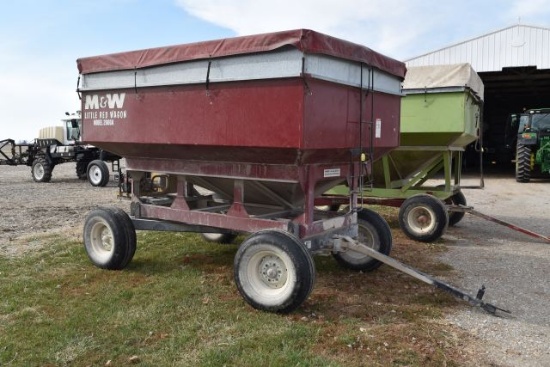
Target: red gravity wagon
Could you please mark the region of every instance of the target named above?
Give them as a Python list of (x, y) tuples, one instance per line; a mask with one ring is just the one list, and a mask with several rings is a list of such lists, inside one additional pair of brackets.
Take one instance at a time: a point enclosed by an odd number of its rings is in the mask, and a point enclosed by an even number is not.
[[(404, 64), (365, 47), (309, 30), (294, 30), (82, 58), (77, 60), (80, 75), (79, 88), (82, 100), (83, 140), (125, 158), (127, 168), (124, 186), (132, 201), (130, 214), (115, 208), (98, 208), (88, 213), (84, 226), (84, 241), (88, 256), (95, 265), (107, 269), (122, 269), (131, 261), (136, 249), (136, 230), (200, 231), (208, 238), (230, 243), (239, 233), (248, 235), (235, 254), (234, 277), (239, 292), (251, 306), (267, 311), (286, 313), (300, 306), (309, 295), (315, 282), (314, 254), (332, 254), (338, 263), (350, 269), (368, 271), (376, 269), (382, 263), (368, 254), (366, 247), (387, 255), (391, 251), (392, 237), (386, 221), (376, 213), (357, 204), (365, 176), (374, 161), (399, 145), (401, 83), (406, 71)], [(328, 190), (343, 183), (349, 187), (349, 210), (336, 213), (317, 209), (315, 200)]]

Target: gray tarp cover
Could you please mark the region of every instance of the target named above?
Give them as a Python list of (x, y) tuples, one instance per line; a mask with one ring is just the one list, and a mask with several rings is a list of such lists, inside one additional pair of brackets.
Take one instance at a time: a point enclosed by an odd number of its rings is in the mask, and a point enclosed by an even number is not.
[(462, 64), (442, 65), (411, 67), (407, 68), (407, 74), (403, 83), (404, 92), (408, 93), (412, 90), (434, 89), (438, 88), (457, 87), (469, 87), (479, 98), (483, 100), (484, 92), (484, 84), (479, 76), (467, 62)]

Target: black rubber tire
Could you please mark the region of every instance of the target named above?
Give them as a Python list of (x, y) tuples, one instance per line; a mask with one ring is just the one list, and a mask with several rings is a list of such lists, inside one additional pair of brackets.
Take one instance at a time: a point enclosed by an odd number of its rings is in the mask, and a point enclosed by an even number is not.
[(34, 181), (37, 182), (50, 182), (52, 176), (53, 166), (48, 163), (45, 157), (39, 156), (33, 161), (31, 169), (31, 173)]
[(202, 237), (208, 242), (212, 242), (222, 244), (231, 244), (237, 238), (237, 234), (229, 233), (202, 233)]
[(247, 303), (258, 310), (281, 313), (289, 313), (296, 309), (307, 299), (313, 288), (315, 280), (315, 269), (313, 260), (311, 255), (301, 240), (286, 232), (274, 230), (266, 230), (252, 234), (241, 245), (235, 256), (234, 265), (234, 279), (240, 293)]
[(519, 144), (518, 143), (516, 151), (516, 162), (515, 175), (516, 181), (522, 183), (526, 183), (530, 181), (531, 175), (531, 147)]
[[(466, 206), (467, 204), (466, 198), (465, 198), (464, 194), (460, 191), (458, 191), (458, 192), (451, 196), (448, 200), (450, 204), (457, 205), (461, 205)], [(449, 226), (453, 226), (460, 222), (463, 218), (465, 214), (465, 212), (456, 212), (452, 211), (454, 212), (449, 212)]]
[(137, 240), (136, 231), (133, 223), (130, 217), (125, 211), (120, 208), (116, 207), (109, 207), (105, 209), (112, 211), (116, 215), (122, 220), (124, 224), (124, 228), (126, 231), (128, 243), (128, 251), (127, 258), (123, 262), (125, 266), (130, 263), (134, 256), (137, 248)]
[(132, 240), (129, 234), (128, 222), (118, 213), (111, 208), (98, 208), (91, 211), (85, 218), (83, 234), (85, 250), (89, 258), (94, 265), (100, 268), (112, 270), (120, 270), (126, 267), (135, 251), (135, 241), (133, 251), (131, 246)]
[(441, 200), (433, 196), (425, 194), (419, 194), (406, 199), (401, 206), (399, 212), (399, 220), (400, 226), (404, 233), (411, 239), (423, 242), (432, 242), (438, 239), (443, 235), (447, 228), (449, 223), (449, 217), (446, 206)]
[(86, 180), (87, 178), (87, 170), (89, 162), (90, 161), (77, 161), (76, 164), (76, 174), (79, 180)]
[[(356, 214), (358, 214), (359, 235), (359, 242), (385, 255), (389, 255), (392, 248), (392, 236), (390, 227), (384, 218), (377, 213), (369, 209), (364, 208)], [(333, 256), (340, 265), (346, 268), (357, 271), (373, 271), (381, 266), (383, 263), (367, 255), (352, 251), (333, 253)]]
[(98, 187), (102, 187), (106, 186), (109, 181), (109, 169), (107, 165), (104, 161), (98, 160), (93, 160), (88, 164), (87, 171), (87, 176), (89, 183), (93, 186)]

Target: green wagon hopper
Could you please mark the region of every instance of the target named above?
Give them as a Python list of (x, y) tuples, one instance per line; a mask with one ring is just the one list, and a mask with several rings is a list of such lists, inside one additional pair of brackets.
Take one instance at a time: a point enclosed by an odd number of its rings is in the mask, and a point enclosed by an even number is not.
[[(366, 190), (365, 195), (370, 198), (390, 199), (389, 203), (400, 207), (399, 222), (405, 233), (413, 239), (430, 242), (440, 237), (448, 226), (458, 223), (464, 216), (463, 212), (447, 212), (444, 202), (466, 206), (466, 200), (460, 189), (462, 154), (466, 146), (478, 139), (481, 117), (484, 86), (480, 78), (469, 64), (452, 65), (426, 66), (409, 68), (403, 86), (404, 97), (401, 102), (401, 121), (400, 146), (374, 163), (372, 175), (372, 188)], [(430, 185), (429, 179), (444, 178), (444, 185)]]
[(478, 139), (481, 121), (484, 86), (479, 76), (468, 63), (452, 65), (425, 66), (409, 68), (403, 84), (403, 96), (401, 101), (400, 146), (373, 163), (371, 174), (363, 192), (363, 202), (400, 207), (399, 220), (402, 229), (410, 237), (418, 241), (430, 242), (439, 238), (445, 231), (448, 225), (454, 225), (462, 219), (464, 212), (456, 211), (448, 212), (446, 204), (466, 205), (466, 200), (460, 189), (462, 154), (467, 146)]

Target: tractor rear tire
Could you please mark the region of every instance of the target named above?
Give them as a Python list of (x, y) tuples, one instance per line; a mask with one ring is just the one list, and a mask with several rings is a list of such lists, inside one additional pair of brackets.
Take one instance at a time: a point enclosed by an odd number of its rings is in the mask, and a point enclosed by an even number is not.
[(53, 168), (54, 166), (48, 163), (45, 157), (39, 155), (32, 164), (31, 172), (34, 182), (50, 182), (51, 180)]
[(102, 187), (106, 186), (109, 181), (109, 169), (107, 165), (104, 161), (100, 160), (94, 160), (88, 164), (87, 171), (87, 176), (88, 180), (92, 186), (98, 187)]
[(441, 200), (433, 196), (425, 194), (419, 194), (406, 199), (401, 206), (399, 212), (399, 222), (402, 230), (411, 239), (423, 242), (432, 242), (438, 239), (443, 235), (447, 228), (449, 223), (449, 217), (446, 206)]
[(126, 220), (120, 212), (112, 208), (99, 208), (91, 211), (86, 217), (84, 224), (84, 243), (85, 249), (89, 258), (94, 265), (100, 268), (112, 270), (120, 270), (126, 267), (131, 260), (136, 249), (135, 230), (131, 224), (130, 219)]
[[(358, 213), (359, 236), (357, 240), (362, 244), (379, 252), (385, 255), (389, 255), (392, 248), (392, 236), (390, 227), (383, 217), (371, 210), (363, 208)], [(382, 262), (367, 255), (352, 251), (334, 253), (333, 256), (338, 264), (345, 268), (357, 271), (373, 271), (382, 265)]]
[(296, 309), (306, 300), (313, 288), (315, 280), (315, 269), (312, 257), (302, 241), (289, 233), (275, 230), (264, 230), (251, 235), (242, 243), (236, 254), (234, 264), (234, 277), (238, 290), (248, 304), (257, 309), (279, 313), (289, 313)]
[(526, 183), (530, 181), (531, 175), (531, 147), (519, 144), (518, 143), (516, 151), (516, 169), (515, 171), (516, 181), (522, 183)]

